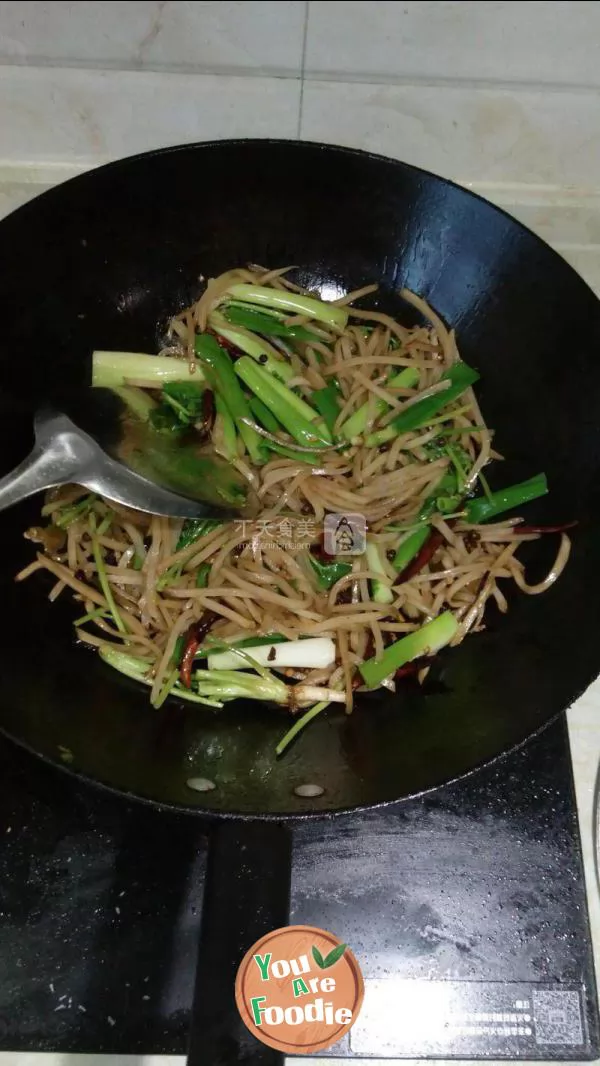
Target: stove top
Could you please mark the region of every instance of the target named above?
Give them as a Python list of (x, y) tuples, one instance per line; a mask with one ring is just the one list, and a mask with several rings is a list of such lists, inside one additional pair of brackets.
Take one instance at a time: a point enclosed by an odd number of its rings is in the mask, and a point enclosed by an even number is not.
[[(600, 1053), (598, 1010), (566, 723), (561, 719), (520, 750), (493, 766), (424, 797), (373, 812), (303, 823), (295, 827), (291, 922), (327, 928), (349, 943), (361, 963), (367, 989), (362, 1013), (350, 1033), (325, 1055), (334, 1057), (593, 1059)], [(185, 1053), (207, 848), (201, 820), (158, 812), (90, 788), (40, 763), (0, 738), (0, 1050), (114, 1053)]]

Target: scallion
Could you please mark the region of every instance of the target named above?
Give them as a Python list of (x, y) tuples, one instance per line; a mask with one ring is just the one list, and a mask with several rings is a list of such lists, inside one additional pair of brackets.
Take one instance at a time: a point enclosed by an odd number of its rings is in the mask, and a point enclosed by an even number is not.
[[(340, 431), (342, 436), (349, 441), (361, 436), (367, 427), (370, 419), (374, 420), (390, 407), (382, 398), (376, 397), (370, 401), (367, 401), (352, 414), (342, 426)], [(408, 367), (403, 370), (388, 380), (385, 387), (392, 388), (414, 388), (419, 382), (419, 372), (416, 368)], [(396, 436), (393, 432), (390, 436)]]
[(380, 575), (378, 579), (371, 579), (373, 596), (373, 600), (377, 603), (384, 604), (389, 604), (393, 602), (394, 598), (390, 580), (385, 570), (380, 553), (380, 549), (377, 543), (373, 541), (368, 541), (366, 547), (366, 554), (368, 569)]
[(235, 362), (235, 371), (248, 387), (300, 444), (308, 447), (332, 443), (326, 425), (317, 425), (318, 415), (308, 404), (266, 371), (247, 357), (243, 357)]
[(276, 755), (280, 756), (298, 734), (322, 711), (329, 705), (329, 701), (321, 701), (305, 712), (301, 717), (297, 719), (289, 730), (284, 735), (275, 748)]
[(452, 640), (458, 629), (458, 624), (452, 612), (444, 612), (430, 622), (387, 647), (380, 658), (372, 658), (362, 663), (358, 668), (368, 688), (376, 688), (385, 679), (406, 663), (422, 656), (432, 656)]
[[(206, 374), (214, 392), (219, 395), (235, 423), (239, 425), (239, 431), (253, 463), (258, 466), (263, 462), (264, 452), (260, 438), (250, 427), (240, 420), (251, 417), (248, 403), (234, 371), (234, 364), (227, 353), (210, 334), (199, 334), (195, 339), (195, 353), (205, 367)], [(252, 360), (248, 359), (249, 363), (254, 366)]]
[(448, 386), (443, 390), (412, 404), (405, 410), (400, 412), (390, 424), (382, 429), (375, 432), (368, 437), (366, 443), (372, 446), (376, 446), (386, 442), (396, 435), (405, 433), (431, 423), (430, 419), (449, 404), (453, 402), (468, 388), (480, 378), (478, 372), (463, 362), (458, 361), (446, 371), (441, 380), (450, 382)]
[(315, 335), (309, 330), (300, 326), (294, 326), (286, 325), (280, 318), (256, 309), (256, 307), (246, 306), (236, 302), (224, 305), (222, 309), (224, 318), (233, 325), (241, 327), (252, 332), (268, 336), (277, 336), (307, 343), (315, 341)]
[(547, 477), (543, 472), (527, 480), (493, 492), (488, 496), (476, 497), (466, 502), (467, 522), (474, 524), (480, 524), (506, 511), (523, 505), (548, 493)]
[(333, 436), (335, 424), (340, 411), (338, 390), (332, 382), (325, 387), (314, 391), (310, 398), (321, 415), (329, 431)]
[(96, 350), (92, 356), (92, 385), (96, 387), (106, 387), (110, 388), (126, 385), (128, 380), (137, 380), (154, 384), (157, 388), (166, 382), (179, 381), (201, 382), (203, 377), (201, 370), (195, 366), (192, 370), (187, 360), (170, 357), (131, 352)]
[(247, 284), (234, 284), (228, 289), (224, 299), (228, 297), (247, 303), (266, 306), (285, 311), (292, 315), (300, 315), (323, 322), (337, 329), (344, 329), (348, 320), (348, 312), (346, 308), (336, 306), (316, 298), (294, 293), (294, 292), (277, 290), (266, 286), (255, 286)]
[(336, 560), (326, 563), (321, 562), (309, 553), (309, 561), (315, 574), (317, 585), (324, 590), (329, 590), (339, 579), (348, 575), (352, 570), (352, 566), (350, 563)]
[(232, 328), (224, 317), (217, 312), (212, 312), (208, 319), (209, 326), (214, 329), (216, 333), (264, 366), (273, 374), (285, 381), (294, 376), (294, 370), (290, 363), (285, 359), (269, 344), (261, 338), (242, 330)]

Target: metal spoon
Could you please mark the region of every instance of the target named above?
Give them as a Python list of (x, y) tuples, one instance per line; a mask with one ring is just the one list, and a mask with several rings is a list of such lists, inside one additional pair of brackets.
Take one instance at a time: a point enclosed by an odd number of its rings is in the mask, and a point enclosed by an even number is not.
[(39, 491), (69, 483), (76, 483), (119, 503), (150, 513), (184, 518), (235, 517), (251, 514), (255, 507), (246, 483), (228, 463), (216, 456), (208, 457), (209, 470), (227, 474), (228, 484), (240, 488), (240, 506), (230, 499), (221, 503), (214, 477), (197, 478), (190, 487), (190, 479), (180, 476), (177, 443), (163, 440), (161, 435), (142, 427), (135, 447), (131, 447), (121, 404), (110, 390), (87, 388), (61, 398), (60, 410), (49, 407), (38, 411), (34, 418), (35, 444), (28, 457), (0, 481), (0, 510), (4, 510)]

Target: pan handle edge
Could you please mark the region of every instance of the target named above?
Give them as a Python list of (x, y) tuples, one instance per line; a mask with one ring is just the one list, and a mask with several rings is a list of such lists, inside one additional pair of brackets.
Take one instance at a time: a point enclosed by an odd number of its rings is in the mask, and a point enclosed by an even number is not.
[(250, 947), (263, 935), (289, 923), (292, 832), (280, 823), (232, 820), (215, 824), (210, 833), (199, 946), (189, 1038), (188, 1066), (278, 1066), (283, 1063), (283, 1054), (259, 1042), (245, 1026), (238, 1012), (235, 1000), (235, 977), (241, 960)]

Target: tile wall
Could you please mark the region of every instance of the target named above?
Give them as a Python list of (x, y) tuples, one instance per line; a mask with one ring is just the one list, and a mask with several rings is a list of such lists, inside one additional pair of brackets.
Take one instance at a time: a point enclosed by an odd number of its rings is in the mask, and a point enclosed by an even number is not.
[(401, 158), (470, 185), (513, 211), (558, 246), (579, 268), (600, 278), (594, 259), (600, 250), (600, 2), (512, 2), (508, 0), (386, 0), (375, 2), (328, 0), (288, 0), (197, 2), (74, 2), (22, 2), (0, 2), (0, 212), (58, 180), (89, 166), (157, 146), (224, 137), (298, 137), (355, 146)]

